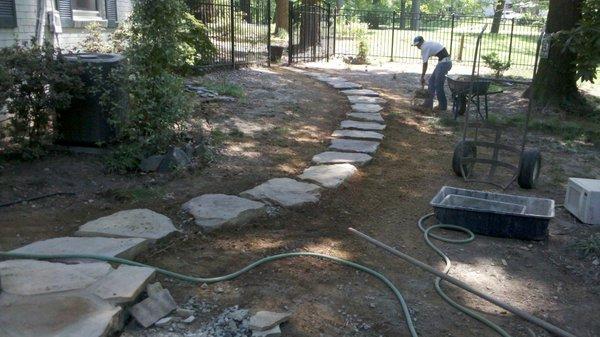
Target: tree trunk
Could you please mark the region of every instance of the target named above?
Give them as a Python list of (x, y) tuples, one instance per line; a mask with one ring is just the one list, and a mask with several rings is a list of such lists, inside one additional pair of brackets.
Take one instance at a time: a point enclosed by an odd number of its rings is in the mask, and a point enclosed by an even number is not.
[(317, 0), (304, 0), (302, 5), (300, 7), (300, 31), (299, 50), (305, 50), (311, 47), (315, 47), (319, 43), (320, 35), (320, 17), (317, 5)]
[(499, 31), (501, 21), (503, 13), (506, 0), (498, 0), (496, 4), (493, 20), (490, 33), (491, 32), (493, 34), (497, 34)]
[[(534, 80), (533, 91), (533, 97), (535, 102), (539, 105), (556, 105), (577, 98), (578, 94), (576, 79), (575, 54), (565, 49), (558, 39), (551, 39), (549, 49), (548, 58), (540, 60), (539, 69)], [(581, 0), (550, 0), (548, 17), (546, 24), (546, 33), (549, 34), (565, 30), (569, 30), (575, 27), (581, 18)]]
[(279, 34), (282, 29), (289, 32), (289, 0), (276, 0), (275, 21), (276, 25), (275, 30), (275, 34)]
[(367, 20), (368, 24), (369, 29), (379, 29), (380, 19), (380, 12), (376, 11), (378, 10), (378, 5), (380, 4), (380, 0), (373, 0), (372, 3), (373, 7), (373, 11), (368, 12)]
[(405, 20), (406, 0), (401, 0), (400, 7), (400, 14), (399, 25), (399, 29), (403, 30), (405, 27)]
[(251, 6), (251, 0), (240, 0), (240, 8), (243, 13), (244, 13), (243, 17), (244, 19), (247, 23), (251, 23), (253, 22)]
[(420, 0), (412, 0), (411, 11), (411, 20), (410, 29), (413, 30), (419, 30), (420, 26)]

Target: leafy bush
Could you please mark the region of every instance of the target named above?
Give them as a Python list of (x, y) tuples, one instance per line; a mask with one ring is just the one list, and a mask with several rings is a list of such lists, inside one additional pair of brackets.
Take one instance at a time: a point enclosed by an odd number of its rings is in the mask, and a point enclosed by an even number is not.
[(85, 25), (85, 38), (74, 48), (73, 52), (105, 53), (113, 52), (113, 46), (110, 41), (110, 37), (107, 38), (106, 29), (98, 23), (94, 22)]
[(509, 61), (505, 62), (501, 61), (498, 55), (494, 52), (490, 53), (490, 54), (482, 56), (482, 58), (487, 67), (488, 67), (494, 71), (494, 76), (497, 78), (501, 77), (504, 72), (509, 69), (511, 65)]
[(367, 43), (364, 38), (359, 41), (359, 43), (357, 56), (354, 63), (359, 64), (364, 64), (368, 63), (367, 57), (368, 53), (368, 47)]
[(40, 45), (32, 44), (18, 44), (0, 49), (0, 106), (5, 105), (8, 111), (14, 115), (11, 121), (9, 132), (14, 151), (26, 159), (32, 159), (41, 156), (45, 151), (45, 146), (53, 139), (52, 124), (57, 110), (69, 106), (72, 96), (82, 94), (78, 67), (66, 63), (59, 50), (55, 49), (49, 44)]

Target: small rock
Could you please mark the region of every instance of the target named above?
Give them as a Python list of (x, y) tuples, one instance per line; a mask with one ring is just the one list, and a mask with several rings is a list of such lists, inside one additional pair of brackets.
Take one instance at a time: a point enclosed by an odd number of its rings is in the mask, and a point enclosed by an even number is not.
[(250, 329), (255, 330), (263, 331), (271, 329), (280, 324), (288, 320), (291, 314), (287, 313), (281, 313), (266, 311), (259, 311), (254, 315), (250, 318), (249, 325)]
[(184, 323), (189, 324), (195, 321), (196, 317), (192, 315), (188, 317), (185, 319), (181, 321)]
[(194, 315), (194, 310), (181, 308), (177, 308), (174, 312), (173, 314), (178, 317), (185, 319), (189, 317)]
[(184, 168), (190, 164), (191, 160), (189, 156), (181, 149), (177, 147), (172, 147), (165, 155), (163, 159), (159, 165), (157, 169), (158, 172), (163, 173), (170, 172), (176, 169)]
[(177, 308), (177, 305), (167, 289), (163, 289), (163, 290), (146, 299), (130, 308), (129, 311), (134, 318), (144, 327), (146, 328), (152, 325), (156, 322), (170, 313)]
[(234, 311), (228, 316), (231, 318), (239, 322), (243, 321), (248, 315), (249, 313), (250, 312), (246, 309), (241, 309)]
[(277, 337), (281, 336), (281, 330), (279, 325), (276, 326), (270, 329), (262, 331), (254, 330), (253, 329), (252, 336), (253, 337)]
[(598, 259), (596, 259), (592, 261), (592, 264), (596, 266), (600, 265), (600, 260)]
[(174, 318), (172, 317), (166, 317), (159, 320), (155, 323), (154, 324), (155, 326), (162, 327), (168, 325), (174, 321)]
[(507, 261), (505, 259), (501, 259), (501, 261), (504, 266), (508, 266)]
[(143, 159), (138, 166), (141, 171), (146, 172), (153, 172), (157, 170), (164, 157), (163, 155), (154, 155)]

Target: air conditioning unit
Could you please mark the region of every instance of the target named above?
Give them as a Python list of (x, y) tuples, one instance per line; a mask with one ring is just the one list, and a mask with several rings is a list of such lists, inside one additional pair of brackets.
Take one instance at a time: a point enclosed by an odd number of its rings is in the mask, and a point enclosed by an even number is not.
[(573, 178), (569, 178), (566, 192), (565, 203), (565, 208), (581, 221), (588, 224), (600, 225), (600, 180), (596, 179)]

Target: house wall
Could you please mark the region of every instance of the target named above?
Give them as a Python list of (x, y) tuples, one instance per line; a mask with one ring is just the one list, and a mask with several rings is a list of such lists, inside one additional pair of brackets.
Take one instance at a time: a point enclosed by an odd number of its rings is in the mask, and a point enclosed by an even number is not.
[[(29, 41), (35, 36), (37, 19), (38, 0), (16, 0), (17, 28), (0, 28), (0, 47), (10, 46), (14, 44), (16, 40), (22, 42)], [(55, 36), (51, 33), (50, 28), (47, 23), (47, 13), (45, 16), (46, 24), (44, 27), (44, 35), (46, 40), (51, 42), (56, 46), (67, 50), (72, 49), (85, 39), (85, 28), (69, 28), (63, 27), (63, 32)], [(132, 0), (117, 0), (117, 8), (118, 22), (122, 22), (127, 19), (132, 10)], [(54, 0), (41, 0), (46, 2), (46, 11), (51, 11)], [(115, 29), (106, 29), (106, 36)]]

